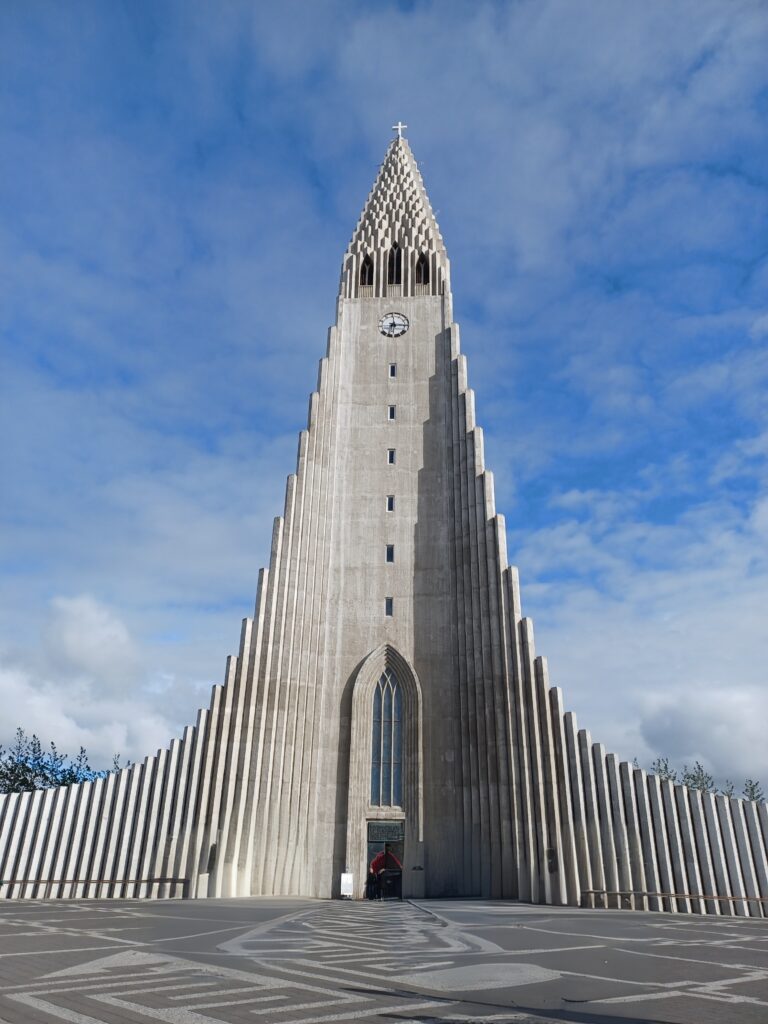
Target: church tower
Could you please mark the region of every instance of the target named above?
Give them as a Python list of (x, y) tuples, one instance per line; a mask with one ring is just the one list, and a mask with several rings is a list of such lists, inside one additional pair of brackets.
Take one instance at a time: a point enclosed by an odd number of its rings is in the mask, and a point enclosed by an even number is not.
[(388, 895), (510, 898), (546, 904), (573, 904), (595, 898), (653, 909), (762, 915), (768, 899), (768, 806), (678, 787), (616, 760), (564, 711), (560, 691), (549, 686), (546, 662), (535, 655), (532, 623), (522, 616), (516, 570), (507, 563), (504, 520), (497, 512), (452, 304), (449, 259), (417, 166), (399, 123), (344, 256), (336, 312), (280, 517), (275, 520), (268, 568), (260, 572), (254, 617), (243, 622), (239, 653), (228, 660), (224, 682), (181, 739), (138, 764), (104, 778), (54, 790), (0, 796), (0, 897), (339, 895), (343, 874), (359, 898), (372, 871)]
[(258, 671), (267, 722), (258, 742), (269, 769), (261, 768), (255, 816), (254, 891), (333, 893), (345, 868), (353, 874), (358, 891), (365, 879), (369, 837), (388, 835), (402, 853), (404, 895), (511, 894), (512, 835), (510, 814), (499, 794), (509, 792), (503, 624), (511, 594), (505, 569), (503, 524), (493, 511), (492, 483), (483, 468), (481, 434), (474, 426), (472, 401), (452, 313), (449, 265), (443, 241), (408, 143), (400, 135), (392, 141), (344, 257), (336, 318), (311, 402), (308, 429), (301, 437), (296, 475), (289, 480), (284, 517), (276, 523), (269, 579), (262, 585), (256, 629), (263, 634)]

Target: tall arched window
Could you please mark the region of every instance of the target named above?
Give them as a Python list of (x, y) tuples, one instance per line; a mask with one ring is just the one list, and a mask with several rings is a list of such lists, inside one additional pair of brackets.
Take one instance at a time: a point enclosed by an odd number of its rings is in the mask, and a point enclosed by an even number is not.
[(365, 286), (369, 286), (373, 285), (374, 269), (373, 262), (370, 255), (366, 254), (361, 264), (360, 271), (360, 285)]
[(429, 283), (430, 275), (429, 261), (427, 256), (425, 253), (421, 253), (417, 261), (415, 269), (415, 283), (425, 285)]
[(389, 284), (402, 284), (402, 251), (396, 242), (389, 251), (388, 260), (388, 275), (387, 279)]
[(380, 678), (373, 695), (372, 753), (371, 758), (371, 806), (402, 806), (402, 692), (399, 682), (388, 668)]

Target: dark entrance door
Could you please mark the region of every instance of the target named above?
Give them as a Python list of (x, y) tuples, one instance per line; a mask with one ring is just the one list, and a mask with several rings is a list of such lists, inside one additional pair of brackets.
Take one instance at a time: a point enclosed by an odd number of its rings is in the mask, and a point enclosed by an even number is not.
[(402, 899), (402, 869), (404, 853), (403, 821), (392, 822), (368, 822), (367, 865), (368, 876), (365, 896), (370, 899)]
[(402, 869), (385, 869), (379, 873), (379, 884), (381, 895), (381, 899), (402, 899)]

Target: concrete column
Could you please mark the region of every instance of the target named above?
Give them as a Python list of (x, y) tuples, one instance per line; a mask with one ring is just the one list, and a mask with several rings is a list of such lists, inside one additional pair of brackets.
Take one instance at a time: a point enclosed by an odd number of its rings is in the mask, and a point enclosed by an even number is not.
[[(694, 895), (701, 894), (703, 890), (699, 866), (699, 857), (696, 847), (696, 843), (689, 803), (689, 798), (693, 791), (686, 786), (676, 785), (674, 789), (675, 804), (683, 850), (685, 870), (689, 892)], [(698, 900), (692, 900), (691, 905), (692, 912), (701, 914), (706, 913), (704, 901)]]
[[(144, 763), (136, 763), (127, 771), (129, 783), (124, 808), (119, 821), (115, 823), (116, 841), (116, 854), (113, 878), (119, 881), (128, 877), (134, 845), (137, 841), (137, 813), (139, 805), (139, 796), (143, 787), (146, 773)], [(132, 886), (117, 883), (111, 894), (116, 897), (124, 897), (132, 895)]]
[(519, 898), (524, 901), (533, 901), (533, 893), (538, 892), (538, 876), (536, 852), (535, 821), (531, 783), (530, 755), (525, 713), (524, 678), (520, 625), (521, 621), (517, 570), (511, 566), (506, 576), (509, 617), (509, 628), (507, 644), (512, 692), (510, 696), (512, 741), (518, 787), (518, 814), (516, 818), (516, 838), (518, 890)]
[[(69, 844), (69, 849), (62, 870), (64, 877), (69, 880), (74, 880), (80, 877), (80, 863), (86, 832), (86, 825), (89, 815), (93, 786), (93, 782), (83, 782), (77, 785), (78, 797), (76, 816), (73, 820)], [(65, 899), (76, 896), (80, 887), (72, 882), (63, 887), (61, 894)], [(39, 843), (41, 837), (35, 836), (35, 842)]]
[[(21, 840), (16, 869), (16, 877), (20, 879), (26, 879), (30, 877), (30, 866), (34, 853), (34, 843), (42, 808), (42, 792), (38, 790), (31, 794), (25, 830)], [(33, 893), (34, 886), (27, 884), (20, 886), (19, 896), (30, 897)]]
[[(634, 786), (633, 769), (627, 762), (622, 762), (619, 766), (620, 783), (624, 809), (632, 890), (638, 891), (647, 891), (646, 882), (643, 871), (643, 851)], [(634, 899), (635, 906), (643, 910), (648, 910), (648, 900), (646, 896)]]
[(607, 754), (605, 761), (613, 829), (614, 846), (616, 853), (619, 888), (627, 892), (633, 888), (629, 855), (629, 848), (622, 791), (620, 782), (618, 760), (614, 754)]
[(541, 752), (542, 776), (547, 822), (547, 844), (542, 870), (546, 871), (550, 882), (549, 902), (558, 905), (564, 905), (568, 902), (564, 867), (563, 826), (560, 814), (560, 782), (557, 771), (554, 733), (549, 698), (550, 688), (546, 661), (538, 656), (534, 661), (535, 680), (539, 713), (539, 723), (542, 748)]
[[(172, 798), (172, 790), (168, 792), (169, 760), (169, 749), (160, 749), (154, 759), (151, 790), (147, 797), (147, 814), (143, 839), (138, 855), (135, 869), (137, 878), (148, 879), (153, 877), (157, 847), (165, 845), (167, 829), (167, 817), (164, 813)], [(151, 896), (154, 886), (150, 883), (142, 882), (137, 888), (137, 897)], [(165, 819), (161, 823), (161, 816)]]
[(98, 898), (104, 898), (108, 892), (108, 888), (100, 883), (107, 877), (108, 865), (108, 840), (112, 827), (118, 791), (120, 787), (120, 780), (125, 784), (125, 768), (120, 772), (110, 774), (105, 781), (101, 811), (94, 847), (93, 859), (89, 874), (95, 884), (88, 886), (87, 896)]
[(584, 797), (584, 790), (577, 734), (578, 730), (576, 716), (571, 712), (566, 712), (563, 718), (563, 724), (566, 747), (569, 780), (574, 827), (574, 839), (576, 851), (579, 888), (576, 898), (580, 903), (582, 890), (593, 889), (592, 870), (589, 853), (589, 839)]
[(61, 811), (58, 817), (58, 830), (56, 836), (52, 869), (52, 874), (56, 884), (51, 887), (50, 893), (53, 898), (63, 897), (67, 888), (61, 883), (65, 876), (65, 867), (72, 835), (72, 824), (80, 794), (79, 787), (75, 786), (69, 787), (61, 787), (62, 793), (62, 804)]
[[(675, 893), (675, 887), (666, 822), (663, 807), (661, 782), (657, 775), (651, 774), (647, 776), (647, 788), (652, 820), (657, 862), (661, 891), (665, 893)], [(677, 899), (663, 898), (662, 907), (671, 912), (676, 912), (679, 905)]]
[[(565, 732), (564, 714), (561, 690), (557, 688), (549, 688), (550, 709), (555, 748), (555, 763), (560, 801), (560, 814), (563, 864), (561, 870), (565, 886), (566, 901), (571, 905), (579, 906), (581, 890), (581, 880), (579, 874), (579, 860), (576, 847), (574, 816), (571, 794), (570, 775), (570, 761)], [(581, 801), (583, 811), (583, 797)]]
[[(674, 892), (682, 894), (690, 892), (690, 887), (685, 868), (685, 861), (674, 795), (674, 784), (669, 780), (661, 782), (661, 792), (666, 821), (666, 828), (673, 876)], [(677, 899), (678, 912), (691, 913), (690, 901), (686, 898)]]
[[(755, 802), (745, 800), (742, 805), (752, 853), (759, 895), (764, 900), (768, 900), (768, 851), (762, 835), (759, 818), (759, 808)], [(768, 903), (762, 903), (761, 912), (763, 916), (768, 917)]]
[[(636, 769), (632, 772), (633, 786), (636, 804), (643, 858), (644, 889), (650, 893), (659, 893), (662, 887), (660, 880), (656, 849), (656, 841), (653, 816), (649, 796), (649, 784), (646, 772), (641, 769)], [(650, 896), (648, 900), (648, 909), (656, 911), (664, 910), (664, 904), (658, 896)]]
[(730, 804), (731, 815), (741, 871), (746, 895), (751, 898), (748, 907), (751, 915), (755, 917), (762, 917), (755, 866), (744, 814), (744, 801), (740, 799), (731, 799)]
[[(29, 815), (32, 794), (27, 792), (19, 794), (13, 794), (16, 798), (14, 802), (15, 814), (12, 819), (10, 839), (5, 852), (5, 859), (0, 876), (3, 881), (13, 880), (19, 877), (17, 870), (18, 857)], [(20, 896), (22, 887), (14, 885), (9, 885), (6, 890), (6, 895), (12, 898)]]
[[(598, 804), (605, 887), (609, 891), (616, 892), (620, 887), (618, 868), (606, 767), (606, 753), (603, 744), (595, 743), (592, 746), (592, 759)], [(621, 907), (621, 897), (609, 897), (609, 906), (612, 899), (616, 906)]]
[[(123, 845), (128, 848), (124, 864), (124, 877), (131, 883), (123, 886), (123, 894), (130, 898), (137, 898), (142, 890), (135, 880), (141, 877), (139, 869), (142, 852), (145, 840), (149, 809), (153, 791), (157, 766), (157, 756), (147, 756), (142, 764), (141, 776), (135, 787), (134, 801), (128, 812), (129, 816), (123, 838)], [(126, 843), (125, 837), (130, 828), (130, 843)]]
[(731, 916), (736, 913), (736, 904), (729, 898), (734, 895), (730, 881), (720, 825), (715, 794), (710, 793), (703, 793), (701, 798), (710, 846), (717, 895), (727, 897), (718, 903), (723, 915)]
[(222, 686), (213, 686), (210, 709), (206, 723), (195, 813), (192, 824), (193, 845), (190, 851), (191, 859), (189, 866), (191, 894), (198, 896), (208, 896), (209, 871), (208, 867), (211, 857), (211, 848), (216, 839), (215, 833), (211, 836), (210, 809), (210, 795), (217, 743), (217, 736), (220, 725), (220, 713), (222, 694)]
[[(173, 739), (168, 751), (163, 751), (164, 760), (159, 787), (158, 805), (156, 813), (157, 824), (153, 839), (147, 843), (147, 851), (142, 872), (151, 879), (173, 877), (173, 864), (177, 834), (174, 830), (173, 816), (176, 805), (181, 813), (186, 793), (184, 764), (188, 765), (188, 737), (193, 730), (189, 726), (184, 734), (184, 740)], [(162, 891), (173, 897), (175, 886), (154, 882), (147, 889), (146, 896), (157, 899)]]
[[(719, 895), (712, 860), (712, 856), (707, 828), (701, 791), (691, 789), (688, 794), (689, 800), (691, 819), (695, 837), (699, 871), (704, 894), (711, 896)], [(704, 901), (705, 912), (711, 915), (719, 915), (725, 905), (719, 901), (711, 899)]]
[(594, 766), (592, 758), (592, 741), (588, 731), (583, 729), (578, 732), (579, 751), (584, 789), (584, 795), (588, 842), (593, 888), (600, 890), (610, 888), (607, 882), (604, 864), (600, 825), (600, 817)]
[(542, 744), (534, 664), (535, 652), (532, 621), (524, 617), (520, 624), (521, 650), (522, 654), (525, 709), (531, 770), (531, 783), (536, 840), (537, 844), (536, 859), (540, 888), (532, 893), (533, 902), (549, 903), (551, 899), (551, 884), (547, 863), (548, 833), (547, 810), (544, 792), (544, 773), (542, 761)]
[[(500, 897), (510, 899), (516, 895), (517, 887), (514, 878), (514, 845), (512, 819), (515, 782), (511, 774), (510, 737), (507, 713), (508, 705), (509, 684), (504, 646), (506, 637), (506, 627), (503, 604), (504, 586), (503, 573), (506, 566), (506, 538), (503, 518), (494, 513), (486, 525), (487, 570), (489, 581), (490, 656), (493, 682), (493, 695), (494, 727), (497, 740), (498, 808), (500, 859)], [(492, 476), (486, 473), (486, 510), (495, 505), (492, 490)]]
[(197, 838), (199, 831), (197, 825), (199, 810), (202, 767), (210, 715), (209, 709), (200, 709), (193, 732), (185, 738), (193, 743), (189, 759), (189, 773), (184, 785), (185, 795), (181, 816), (176, 819), (178, 841), (175, 853), (175, 861), (168, 862), (174, 866), (169, 873), (171, 877), (187, 878), (188, 895), (192, 896), (196, 894), (199, 853)]
[(732, 800), (722, 795), (717, 795), (715, 799), (719, 827), (728, 874), (733, 895), (739, 899), (734, 903), (736, 913), (740, 916), (749, 916), (749, 907), (743, 898), (746, 894), (744, 880), (738, 855), (738, 851), (731, 813)]

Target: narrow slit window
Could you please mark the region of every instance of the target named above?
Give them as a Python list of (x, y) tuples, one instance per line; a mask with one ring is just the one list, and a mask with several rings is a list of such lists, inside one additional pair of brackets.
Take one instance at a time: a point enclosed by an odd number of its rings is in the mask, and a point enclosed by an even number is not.
[(394, 563), (394, 545), (389, 543), (386, 547), (386, 563)]
[(425, 253), (421, 253), (417, 261), (415, 271), (415, 283), (424, 285), (428, 284), (430, 279), (429, 266), (429, 259)]
[(385, 616), (389, 617), (393, 616), (393, 597), (385, 597)]
[(388, 275), (387, 279), (389, 284), (402, 284), (402, 251), (396, 242), (389, 251), (388, 260)]
[(393, 512), (395, 509), (395, 495), (388, 495), (386, 501), (386, 510), (389, 512)]
[(388, 419), (391, 421), (396, 419), (396, 406), (391, 404), (388, 408)]
[(389, 366), (389, 378), (397, 378), (397, 364), (392, 362)]
[(396, 461), (396, 449), (388, 449), (387, 454), (387, 460), (389, 465), (394, 465)]
[(360, 284), (363, 286), (369, 286), (373, 285), (373, 281), (374, 271), (373, 262), (370, 256), (366, 254), (360, 266)]

